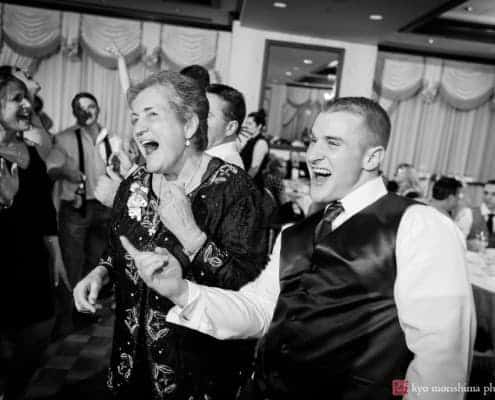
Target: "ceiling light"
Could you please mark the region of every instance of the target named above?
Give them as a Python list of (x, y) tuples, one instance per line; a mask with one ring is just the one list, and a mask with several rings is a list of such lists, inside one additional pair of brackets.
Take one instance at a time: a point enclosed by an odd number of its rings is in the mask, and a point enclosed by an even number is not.
[(308, 65), (313, 63), (314, 62), (310, 59), (305, 59), (303, 60), (304, 64), (308, 64)]
[(293, 68), (295, 71), (299, 70), (299, 67), (298, 66), (294, 66)]
[(278, 2), (273, 2), (273, 6), (277, 8), (287, 8), (287, 3), (283, 2), (280, 2), (276, 1)]
[(379, 21), (383, 20), (383, 16), (380, 14), (370, 14), (369, 17), (370, 20), (375, 21)]
[(292, 76), (292, 72), (290, 71), (286, 71), (285, 74), (285, 75), (289, 76)]
[(329, 101), (333, 98), (332, 94), (328, 92), (324, 92), (323, 95), (324, 100)]
[(433, 44), (434, 43), (434, 39), (433, 38), (429, 38), (428, 41), (429, 44)]
[(331, 61), (328, 65), (328, 66), (334, 68), (332, 67), (337, 67), (338, 65), (338, 60), (335, 60)]
[(471, 12), (473, 11), (473, 7), (471, 6), (466, 6), (464, 7), (463, 7), (466, 12)]

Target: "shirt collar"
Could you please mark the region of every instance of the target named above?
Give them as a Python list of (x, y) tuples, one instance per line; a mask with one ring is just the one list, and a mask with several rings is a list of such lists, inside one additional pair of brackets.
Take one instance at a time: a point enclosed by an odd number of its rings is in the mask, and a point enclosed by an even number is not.
[(381, 177), (377, 177), (367, 182), (355, 189), (340, 200), (344, 208), (344, 212), (342, 216), (345, 220), (362, 210), (383, 196), (387, 194), (387, 190)]
[(211, 148), (207, 150), (208, 153), (212, 155), (222, 154), (234, 152), (238, 151), (236, 149), (235, 142), (225, 142), (227, 143), (222, 143)]
[(483, 201), (480, 206), (480, 211), (483, 217), (488, 218), (489, 214), (492, 213), (488, 208), (486, 204)]

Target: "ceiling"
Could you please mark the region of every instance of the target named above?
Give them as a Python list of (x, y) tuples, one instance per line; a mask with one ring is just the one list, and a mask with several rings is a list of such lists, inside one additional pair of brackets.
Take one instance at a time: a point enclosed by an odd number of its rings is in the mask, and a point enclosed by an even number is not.
[[(68, 0), (6, 0), (12, 3), (80, 12), (95, 13), (112, 16), (134, 18), (226, 30), (231, 29), (233, 20), (240, 19), (242, 25), (254, 28), (328, 38), (361, 43), (378, 44), (386, 49), (404, 49), (409, 52), (444, 54), (460, 58), (495, 60), (495, 0), (372, 0), (284, 0), (286, 8), (275, 8), (272, 0)], [(372, 14), (379, 14), (384, 18), (375, 22), (368, 17)]]
[[(248, 0), (244, 2), (241, 14), (241, 23), (246, 26), (269, 30), (287, 32), (362, 43), (379, 44), (388, 49), (395, 48), (405, 49), (410, 52), (445, 54), (462, 58), (467, 57), (495, 60), (495, 0), (450, 1), (439, 0), (284, 0), (287, 8), (275, 8), (272, 1), (262, 1)], [(384, 19), (376, 21), (370, 19), (371, 14), (380, 14)]]

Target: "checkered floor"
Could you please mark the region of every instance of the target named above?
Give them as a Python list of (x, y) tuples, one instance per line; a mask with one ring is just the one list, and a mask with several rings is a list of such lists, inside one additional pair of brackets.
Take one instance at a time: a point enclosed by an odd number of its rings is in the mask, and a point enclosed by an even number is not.
[(68, 399), (75, 400), (81, 399), (106, 400), (110, 398), (105, 388), (106, 374), (110, 355), (113, 330), (113, 318), (111, 309), (105, 309), (99, 322), (81, 330), (77, 331), (62, 339), (51, 344), (46, 353), (45, 360), (41, 368), (35, 374), (27, 391), (27, 400), (64, 400)]

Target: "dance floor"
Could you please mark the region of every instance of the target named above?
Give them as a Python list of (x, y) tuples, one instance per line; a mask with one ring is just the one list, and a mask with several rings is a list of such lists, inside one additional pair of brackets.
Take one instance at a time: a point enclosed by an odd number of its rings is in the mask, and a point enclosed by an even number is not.
[(111, 308), (105, 307), (99, 322), (69, 335), (59, 341), (52, 343), (48, 349), (42, 366), (36, 373), (27, 391), (27, 399), (34, 400), (77, 400), (81, 399), (106, 400), (111, 398), (105, 389), (106, 375), (110, 354), (113, 331), (113, 318)]

